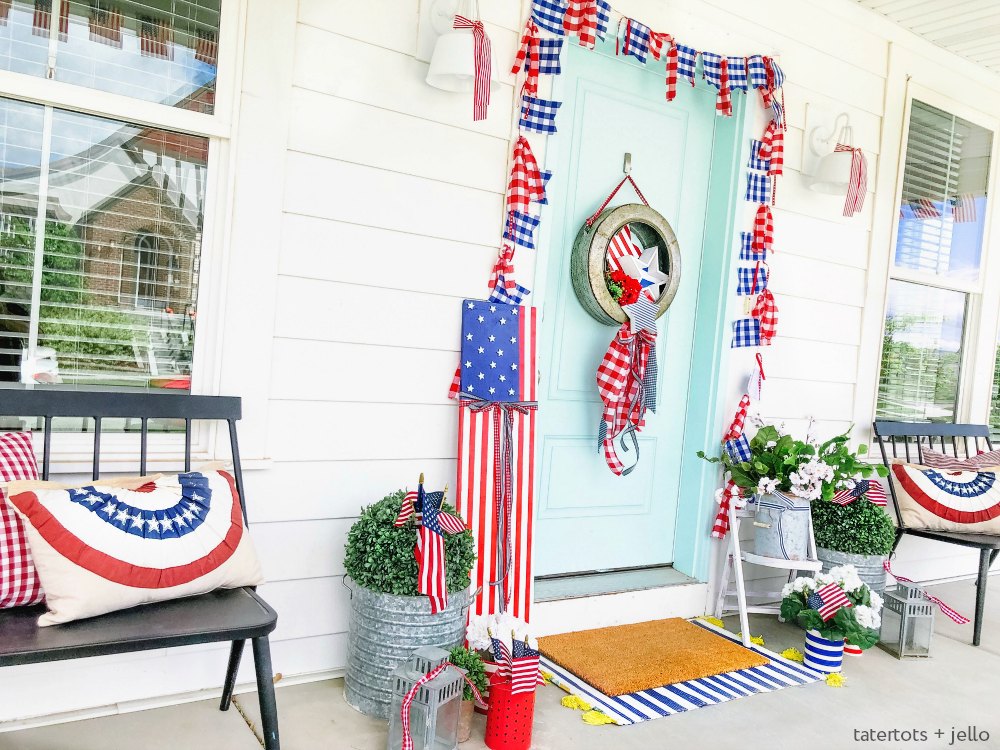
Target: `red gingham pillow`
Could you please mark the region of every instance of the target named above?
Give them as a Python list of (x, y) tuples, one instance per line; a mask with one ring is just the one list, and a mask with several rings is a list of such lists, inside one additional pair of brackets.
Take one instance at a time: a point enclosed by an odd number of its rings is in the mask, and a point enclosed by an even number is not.
[[(21, 519), (8, 504), (5, 488), (0, 485), (0, 609), (36, 604), (44, 600), (42, 588), (30, 555)], [(38, 478), (37, 469), (30, 432), (0, 434), (0, 482), (4, 483), (17, 480), (33, 480)]]

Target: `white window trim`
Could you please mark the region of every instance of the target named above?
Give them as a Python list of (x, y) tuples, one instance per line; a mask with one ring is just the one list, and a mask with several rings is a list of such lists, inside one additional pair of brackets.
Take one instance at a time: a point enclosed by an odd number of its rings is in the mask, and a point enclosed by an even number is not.
[[(231, 156), (237, 128), (248, 5), (242, 0), (220, 0), (219, 53), (214, 114), (209, 115), (31, 75), (0, 70), (0, 96), (13, 99), (210, 138), (209, 144), (198, 297), (198, 321), (193, 356), (192, 393), (218, 394), (221, 377), (221, 344), (230, 253), (228, 240), (235, 181)], [(53, 433), (52, 473), (89, 473), (93, 451), (93, 433)], [(102, 473), (133, 470), (138, 463), (136, 434), (102, 433)], [(192, 431), (192, 464), (229, 457), (228, 432), (217, 425), (195, 422)], [(184, 440), (180, 433), (150, 433), (148, 470), (173, 468), (183, 461)], [(40, 461), (42, 444), (40, 434), (35, 445)]]

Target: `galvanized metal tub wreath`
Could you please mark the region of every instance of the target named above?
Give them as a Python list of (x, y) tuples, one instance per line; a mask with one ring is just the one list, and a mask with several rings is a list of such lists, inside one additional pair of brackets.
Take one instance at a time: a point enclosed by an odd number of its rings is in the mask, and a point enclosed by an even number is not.
[(584, 223), (575, 240), (571, 255), (570, 272), (574, 291), (582, 306), (590, 316), (604, 325), (619, 325), (627, 320), (626, 315), (607, 287), (607, 251), (612, 238), (628, 224), (644, 247), (658, 246), (661, 271), (669, 277), (658, 299), (658, 317), (664, 314), (675, 297), (680, 284), (681, 266), (679, 242), (671, 226), (662, 215), (646, 205), (633, 203), (604, 210), (592, 224)]

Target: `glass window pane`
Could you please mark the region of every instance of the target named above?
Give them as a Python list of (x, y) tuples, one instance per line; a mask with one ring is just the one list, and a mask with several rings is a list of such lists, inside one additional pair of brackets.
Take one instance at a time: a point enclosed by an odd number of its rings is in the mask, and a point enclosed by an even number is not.
[[(55, 80), (210, 114), (214, 111), (220, 8), (220, 0), (36, 0), (32, 2), (0, 0), (0, 68), (45, 77), (47, 70), (50, 33), (55, 33)], [(58, 5), (58, 13), (51, 12), (53, 1)]]
[(904, 421), (955, 422), (962, 354), (967, 300), (967, 294), (892, 279), (889, 284), (885, 334), (882, 352), (877, 411), (877, 418)]
[(992, 138), (991, 131), (914, 99), (911, 110), (902, 189), (902, 201), (895, 253), (895, 266), (947, 277), (957, 281), (974, 282), (978, 280), (981, 265)]
[[(25, 320), (8, 313), (0, 329), (11, 342), (17, 336), (30, 349), (30, 324), (37, 328), (36, 357), (28, 357), (28, 375), (37, 382), (68, 386), (167, 388), (189, 390), (194, 339), (208, 139), (54, 109), (49, 132), (35, 131), (49, 140), (51, 157), (41, 168), (48, 173), (41, 277), (34, 275), (34, 234), (29, 234), (29, 220), (16, 214), (24, 195), (38, 203), (39, 164), (5, 172), (0, 191), (4, 198), (3, 215), (18, 231), (0, 235), (0, 248), (13, 257), (20, 245), (32, 243), (32, 253), (18, 250), (18, 286), (4, 296), (30, 308), (32, 282), (39, 285), (39, 310), (27, 310), (28, 338), (24, 337)], [(13, 366), (4, 379), (16, 380)], [(8, 142), (18, 134), (7, 127)], [(21, 356), (13, 346), (10, 356)]]

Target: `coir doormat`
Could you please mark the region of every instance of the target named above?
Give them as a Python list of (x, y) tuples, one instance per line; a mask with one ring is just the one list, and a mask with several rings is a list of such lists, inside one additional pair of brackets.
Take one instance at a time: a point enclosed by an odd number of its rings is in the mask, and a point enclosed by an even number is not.
[[(541, 662), (543, 671), (553, 684), (578, 697), (618, 725), (629, 725), (723, 703), (736, 699), (822, 681), (823, 675), (756, 644), (752, 644), (749, 650), (765, 659), (765, 665), (660, 686), (616, 696), (610, 696), (590, 685), (571, 672), (543, 656)], [(700, 620), (694, 620), (695, 625), (742, 648), (737, 636)]]
[(540, 653), (608, 696), (616, 696), (662, 686), (768, 664), (768, 659), (728, 639), (680, 618), (670, 618), (661, 620), (582, 631), (539, 638)]

